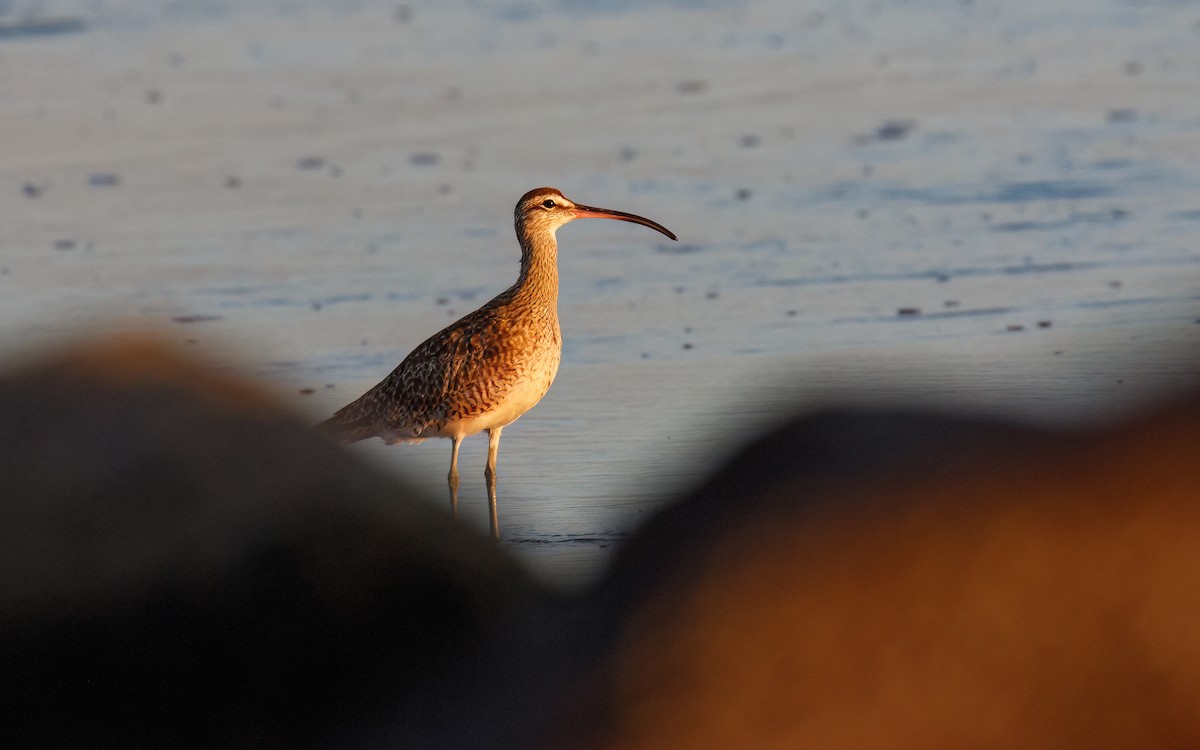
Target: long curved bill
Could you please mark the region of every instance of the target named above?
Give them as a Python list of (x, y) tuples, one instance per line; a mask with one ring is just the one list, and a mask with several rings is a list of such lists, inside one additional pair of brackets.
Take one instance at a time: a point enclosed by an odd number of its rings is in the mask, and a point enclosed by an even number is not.
[(618, 211), (575, 204), (572, 211), (577, 218), (591, 218), (614, 219), (639, 224), (653, 229), (674, 240), (678, 239), (676, 235), (661, 225), (649, 219), (634, 214)]

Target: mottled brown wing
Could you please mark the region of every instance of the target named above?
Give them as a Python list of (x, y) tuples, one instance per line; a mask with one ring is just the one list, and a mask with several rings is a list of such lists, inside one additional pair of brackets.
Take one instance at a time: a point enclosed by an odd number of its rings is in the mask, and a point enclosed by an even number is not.
[(417, 347), (381, 382), (318, 427), (343, 442), (353, 442), (386, 433), (399, 439), (418, 438), (452, 420), (482, 414), (507, 392), (516, 378), (516, 370), (503, 354), (506, 348), (498, 345), (503, 337), (504, 318), (496, 314), (496, 310), (485, 306), (432, 336)]

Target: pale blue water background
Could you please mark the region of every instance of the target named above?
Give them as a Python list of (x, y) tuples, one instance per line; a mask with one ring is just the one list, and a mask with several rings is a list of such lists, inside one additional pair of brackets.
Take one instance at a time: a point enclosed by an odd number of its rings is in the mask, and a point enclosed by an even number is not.
[[(500, 454), (500, 514), (505, 543), (549, 579), (573, 585), (594, 574), (625, 533), (671, 494), (696, 482), (737, 445), (788, 413), (837, 399), (964, 406), (1042, 422), (1083, 423), (1115, 414), (1195, 382), (1200, 306), (1200, 2), (474, 2), (0, 2), (0, 327), (0, 348), (13, 356), (117, 326), (153, 326), (195, 352), (268, 381), (314, 422), (376, 383), (421, 339), (511, 284), (517, 269), (510, 208), (524, 190), (550, 183), (579, 201), (645, 214), (680, 234), (677, 245), (639, 226), (581, 221), (559, 232), (564, 363), (549, 397), (505, 432)], [(442, 504), (450, 444), (440, 440), (413, 447), (356, 446), (367, 459), (415, 477)], [(475, 438), (463, 448), (463, 515), (484, 529), (483, 440)]]

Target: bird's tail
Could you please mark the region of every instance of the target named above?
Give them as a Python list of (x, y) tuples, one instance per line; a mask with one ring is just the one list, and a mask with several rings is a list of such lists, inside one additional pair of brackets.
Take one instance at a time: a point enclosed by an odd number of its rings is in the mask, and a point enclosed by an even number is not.
[(317, 425), (317, 430), (327, 435), (339, 443), (350, 443), (359, 441), (372, 437), (377, 434), (373, 426), (374, 420), (360, 410), (352, 408), (356, 405), (352, 403), (338, 411), (333, 416)]

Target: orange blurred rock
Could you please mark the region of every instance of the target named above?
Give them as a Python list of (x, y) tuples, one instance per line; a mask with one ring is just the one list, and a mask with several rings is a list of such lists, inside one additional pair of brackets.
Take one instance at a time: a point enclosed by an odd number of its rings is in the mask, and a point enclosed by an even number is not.
[(751, 447), (691, 498), (667, 510), (631, 542), (618, 563), (607, 596), (617, 602), (616, 646), (589, 684), (589, 698), (570, 710), (551, 746), (637, 748), (1167, 747), (1200, 744), (1200, 409), (1195, 399), (1112, 429), (1081, 433), (1052, 433), (951, 416), (842, 412), (800, 420)]

